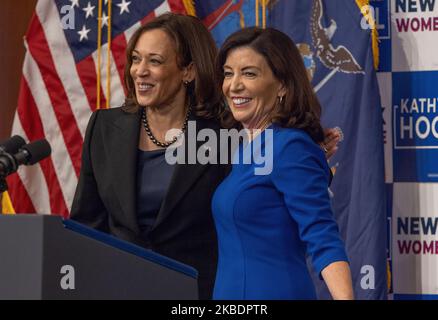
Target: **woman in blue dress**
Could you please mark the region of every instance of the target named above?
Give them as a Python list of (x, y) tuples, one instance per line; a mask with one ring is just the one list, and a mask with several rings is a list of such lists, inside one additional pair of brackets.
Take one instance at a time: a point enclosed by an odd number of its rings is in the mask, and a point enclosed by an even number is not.
[(233, 34), (225, 42), (218, 55), (217, 66), (220, 71), (222, 90), (234, 117), (247, 132), (248, 142), (240, 145), (234, 156), (232, 171), (215, 192), (212, 205), (219, 243), (219, 259), (213, 297), (217, 299), (316, 299), (316, 294), (306, 263), (306, 255), (309, 255), (314, 269), (326, 283), (333, 299), (352, 299), (353, 295), (349, 265), (343, 242), (332, 214), (328, 193), (329, 169), (320, 145), (325, 138), (320, 123), (320, 106), (309, 81), (300, 55), (294, 43), (283, 33), (274, 29), (247, 28)]

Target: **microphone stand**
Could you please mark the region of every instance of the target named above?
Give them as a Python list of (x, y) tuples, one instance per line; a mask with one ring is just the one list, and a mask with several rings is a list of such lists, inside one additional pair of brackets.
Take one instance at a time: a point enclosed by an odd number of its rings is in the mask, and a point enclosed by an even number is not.
[(5, 178), (6, 177), (0, 176), (0, 194), (1, 194), (6, 191), (8, 190), (8, 186)]
[(3, 212), (2, 201), (3, 193), (8, 190), (8, 186), (5, 177), (2, 175), (0, 175), (0, 216)]
[[(6, 180), (6, 176), (9, 174), (6, 172), (2, 172), (4, 171), (0, 172), (0, 194), (8, 190), (8, 186)], [(10, 159), (9, 160), (12, 164), (12, 170), (14, 170), (10, 172), (14, 172), (17, 171), (18, 167), (18, 165), (14, 157), (7, 153), (2, 151), (0, 151), (0, 155), (1, 155)]]
[[(7, 181), (6, 183), (6, 178), (3, 173), (0, 173), (0, 197), (2, 193), (8, 190)], [(0, 149), (0, 155), (1, 155), (5, 154), (2, 149), (1, 151)]]

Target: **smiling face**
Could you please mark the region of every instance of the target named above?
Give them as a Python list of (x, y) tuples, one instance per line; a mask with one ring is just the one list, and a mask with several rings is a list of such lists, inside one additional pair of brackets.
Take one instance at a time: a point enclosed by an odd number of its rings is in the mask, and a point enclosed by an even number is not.
[(261, 129), (269, 123), (269, 114), (276, 105), (278, 97), (285, 95), (285, 91), (280, 81), (275, 78), (265, 58), (250, 47), (239, 47), (229, 52), (223, 67), (224, 73), (224, 78), (222, 87), (223, 91), (234, 117), (237, 121), (241, 122), (244, 128), (253, 129)]
[(187, 68), (180, 68), (178, 65), (176, 48), (174, 42), (166, 32), (160, 29), (154, 29), (145, 32), (139, 37), (131, 56), (132, 60), (132, 64), (130, 68), (130, 74), (133, 80), (135, 88), (136, 98), (139, 105), (160, 108), (177, 105), (184, 105), (186, 94), (186, 89), (184, 85), (184, 81), (191, 81), (193, 78)]

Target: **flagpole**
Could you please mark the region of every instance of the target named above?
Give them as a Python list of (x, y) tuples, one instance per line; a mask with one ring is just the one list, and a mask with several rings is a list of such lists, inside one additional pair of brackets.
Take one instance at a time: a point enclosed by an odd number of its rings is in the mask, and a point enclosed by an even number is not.
[(262, 2), (262, 28), (265, 29), (266, 27), (266, 0), (261, 0)]
[(96, 86), (97, 90), (97, 100), (96, 109), (100, 109), (101, 97), (100, 87), (101, 75), (101, 51), (102, 35), (101, 31), (102, 21), (102, 0), (98, 0), (98, 23), (97, 38), (98, 36), (97, 43), (97, 60), (98, 58), (97, 65), (97, 82)]
[(111, 41), (112, 19), (112, 0), (108, 0), (108, 17), (107, 38), (108, 47), (107, 52), (107, 89), (106, 102), (106, 106), (107, 110), (110, 106), (111, 92)]
[(258, 28), (259, 24), (259, 0), (255, 0), (255, 17), (256, 19), (255, 24)]

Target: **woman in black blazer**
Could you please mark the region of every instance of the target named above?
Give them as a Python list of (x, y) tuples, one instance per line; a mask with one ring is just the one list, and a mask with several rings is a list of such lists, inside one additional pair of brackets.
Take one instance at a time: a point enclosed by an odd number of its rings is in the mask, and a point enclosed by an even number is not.
[(218, 131), (220, 127), (218, 120), (222, 112), (218, 91), (215, 87), (213, 74), (216, 51), (215, 43), (208, 31), (197, 18), (173, 14), (165, 14), (138, 29), (128, 44), (125, 80), (128, 96), (123, 107), (94, 112), (88, 126), (83, 147), (82, 166), (78, 185), (72, 207), (71, 219), (139, 245), (194, 267), (198, 270), (199, 296), (202, 300), (211, 298), (217, 263), (217, 247), (216, 234), (211, 212), (211, 198), (215, 189), (228, 173), (229, 167), (225, 165), (181, 164), (169, 165), (165, 163), (164, 152), (173, 140), (166, 142), (165, 135), (170, 128), (181, 128), (186, 132), (187, 121), (195, 121), (197, 131), (208, 128)]

